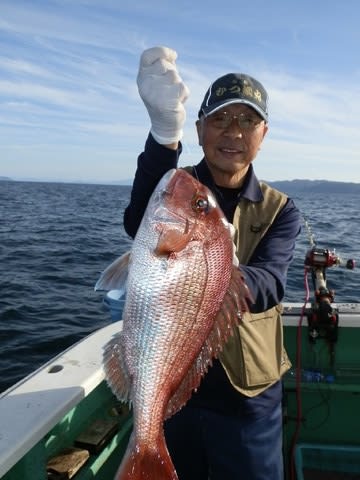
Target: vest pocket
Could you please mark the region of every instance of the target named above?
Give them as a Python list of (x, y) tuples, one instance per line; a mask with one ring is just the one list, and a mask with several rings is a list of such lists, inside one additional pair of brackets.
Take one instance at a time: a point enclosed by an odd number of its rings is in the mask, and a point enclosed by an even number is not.
[(226, 345), (220, 357), (222, 363), (234, 387), (243, 393), (251, 396), (255, 395), (280, 379), (282, 375), (291, 365), (283, 345), (283, 332), (280, 312), (282, 307), (278, 306), (264, 312), (256, 314), (245, 314), (234, 335)]
[(283, 357), (283, 338), (281, 322), (279, 320), (278, 315), (274, 315), (275, 312), (268, 311), (263, 313), (248, 315), (244, 320), (239, 327), (240, 340), (243, 359), (244, 387), (250, 387), (274, 382), (280, 379), (281, 371), (281, 365), (285, 360)]

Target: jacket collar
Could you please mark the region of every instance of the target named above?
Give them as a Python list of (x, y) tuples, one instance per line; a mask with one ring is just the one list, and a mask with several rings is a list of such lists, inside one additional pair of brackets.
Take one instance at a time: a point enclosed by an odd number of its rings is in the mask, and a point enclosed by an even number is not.
[[(260, 186), (259, 182), (254, 172), (253, 166), (254, 165), (250, 164), (248, 171), (246, 175), (244, 183), (239, 192), (238, 198), (245, 198), (253, 202), (259, 202), (263, 200), (263, 195)], [(218, 188), (215, 183), (209, 169), (205, 158), (203, 158), (201, 162), (193, 168), (193, 172), (194, 176), (198, 178), (199, 181), (209, 187), (213, 191)]]

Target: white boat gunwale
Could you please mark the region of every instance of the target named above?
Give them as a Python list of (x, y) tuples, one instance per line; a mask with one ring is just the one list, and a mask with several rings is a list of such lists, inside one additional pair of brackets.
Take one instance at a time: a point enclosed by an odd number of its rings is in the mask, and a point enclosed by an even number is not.
[(78, 404), (98, 386), (105, 378), (102, 361), (103, 346), (113, 335), (121, 330), (122, 321), (111, 324), (96, 331), (58, 355), (34, 372), (1, 394), (0, 403), (0, 478), (6, 473), (33, 447), (74, 407)]

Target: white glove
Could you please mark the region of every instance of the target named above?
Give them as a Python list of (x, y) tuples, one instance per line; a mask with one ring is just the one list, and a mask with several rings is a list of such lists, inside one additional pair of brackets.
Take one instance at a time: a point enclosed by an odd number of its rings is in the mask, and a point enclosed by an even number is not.
[(189, 91), (179, 75), (177, 69), (175, 62), (178, 54), (173, 50), (166, 47), (155, 47), (144, 51), (141, 57), (137, 81), (139, 93), (148, 111), (151, 122), (151, 134), (158, 143), (164, 145), (174, 143), (178, 141), (182, 138), (183, 133), (182, 129), (185, 121), (186, 115), (184, 104), (189, 95)]

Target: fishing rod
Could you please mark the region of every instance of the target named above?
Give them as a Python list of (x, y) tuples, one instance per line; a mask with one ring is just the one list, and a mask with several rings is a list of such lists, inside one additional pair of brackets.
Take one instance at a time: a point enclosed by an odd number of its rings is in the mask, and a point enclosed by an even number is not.
[(345, 261), (333, 250), (326, 248), (319, 248), (309, 223), (304, 216), (304, 221), (308, 236), (310, 245), (310, 249), (306, 252), (304, 264), (306, 274), (310, 273), (312, 278), (314, 291), (314, 300), (312, 304), (311, 309), (307, 311), (307, 315), (309, 330), (309, 341), (314, 342), (319, 338), (325, 338), (331, 343), (335, 343), (337, 340), (338, 324), (339, 320), (337, 309), (332, 305), (335, 298), (335, 291), (328, 288), (326, 274), (327, 269), (335, 266), (341, 266), (352, 271), (355, 267), (355, 259), (349, 259)]
[[(295, 467), (295, 449), (300, 433), (300, 429), (304, 420), (301, 395), (301, 382), (318, 382), (325, 381), (331, 383), (335, 378), (331, 375), (324, 376), (317, 368), (302, 370), (302, 324), (305, 316), (308, 320), (308, 340), (313, 345), (319, 339), (325, 339), (329, 345), (330, 365), (334, 367), (335, 357), (335, 346), (338, 334), (339, 314), (333, 303), (335, 298), (335, 291), (327, 287), (326, 269), (336, 266), (343, 266), (351, 270), (355, 268), (355, 260), (351, 259), (344, 262), (334, 251), (327, 248), (319, 248), (308, 220), (303, 216), (305, 226), (310, 246), (306, 253), (304, 262), (305, 270), (305, 277), (304, 281), (306, 293), (303, 307), (301, 313), (297, 330), (295, 370), (296, 391), (296, 406), (295, 429), (291, 442), (289, 460), (289, 472), (291, 480), (295, 480), (296, 476)], [(310, 297), (308, 278), (309, 273), (313, 279), (314, 297), (310, 308), (307, 308)]]

